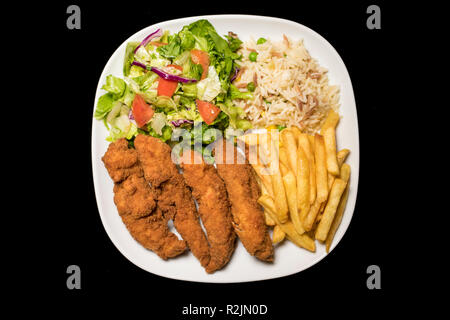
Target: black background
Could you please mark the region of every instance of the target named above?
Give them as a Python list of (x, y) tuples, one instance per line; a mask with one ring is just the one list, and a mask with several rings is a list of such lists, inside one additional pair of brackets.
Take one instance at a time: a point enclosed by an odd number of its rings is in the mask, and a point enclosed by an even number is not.
[[(407, 274), (403, 262), (406, 254), (401, 241), (395, 241), (401, 204), (393, 199), (406, 172), (397, 157), (408, 147), (404, 144), (396, 142), (387, 129), (396, 127), (396, 92), (403, 90), (392, 76), (401, 71), (398, 61), (405, 57), (401, 52), (407, 42), (403, 21), (406, 14), (405, 8), (395, 8), (382, 1), (349, 3), (335, 1), (310, 3), (278, 1), (270, 3), (230, 2), (161, 3), (109, 2), (94, 5), (86, 1), (63, 1), (57, 4), (42, 4), (33, 13), (39, 20), (37, 30), (27, 39), (45, 52), (44, 63), (37, 65), (46, 76), (42, 83), (56, 98), (47, 105), (41, 104), (45, 111), (45, 138), (27, 140), (29, 147), (37, 144), (36, 152), (43, 152), (37, 159), (39, 169), (34, 200), (46, 205), (39, 219), (39, 248), (34, 249), (37, 264), (42, 268), (36, 288), (57, 304), (81, 306), (107, 298), (130, 301), (123, 304), (99, 304), (106, 309), (142, 309), (150, 316), (155, 313), (165, 314), (169, 318), (182, 318), (181, 308), (190, 304), (225, 308), (225, 304), (267, 304), (269, 313), (254, 319), (277, 319), (287, 315), (299, 317), (308, 312), (315, 314), (335, 310), (339, 315), (356, 306), (361, 306), (371, 313), (382, 312), (387, 305), (395, 305), (396, 296), (407, 293)], [(272, 16), (296, 21), (318, 32), (334, 46), (344, 61), (352, 79), (359, 119), (360, 147), (360, 178), (357, 202), (352, 221), (343, 239), (328, 257), (312, 267), (298, 274), (273, 280), (239, 284), (205, 284), (165, 279), (142, 270), (131, 263), (114, 247), (103, 228), (95, 201), (91, 161), (91, 132), (94, 97), (99, 78), (106, 62), (119, 45), (131, 35), (149, 25), (176, 18), (210, 14), (232, 14), (236, 13)], [(66, 268), (74, 263), (82, 269), (82, 290), (68, 290), (66, 286)], [(81, 30), (67, 30), (66, 25), (66, 7), (75, 3), (81, 7)], [(381, 7), (381, 30), (370, 30), (366, 28), (367, 8), (372, 3)], [(367, 290), (367, 267), (373, 264), (381, 267), (381, 290)]]

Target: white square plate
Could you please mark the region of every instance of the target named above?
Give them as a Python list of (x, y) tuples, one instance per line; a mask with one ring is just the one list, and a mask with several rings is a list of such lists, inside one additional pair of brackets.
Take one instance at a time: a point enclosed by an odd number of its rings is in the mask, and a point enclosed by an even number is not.
[[(228, 265), (223, 269), (211, 274), (207, 274), (193, 255), (189, 253), (164, 262), (154, 253), (144, 248), (132, 238), (122, 221), (113, 202), (113, 184), (101, 160), (109, 145), (105, 139), (108, 134), (103, 122), (94, 119), (92, 129), (92, 162), (96, 199), (102, 222), (109, 237), (121, 253), (134, 264), (147, 271), (164, 277), (189, 281), (225, 283), (263, 280), (290, 275), (306, 269), (323, 259), (326, 255), (325, 246), (318, 243), (316, 252), (312, 253), (297, 247), (288, 240), (276, 247), (274, 263), (264, 263), (249, 255), (240, 242)], [(312, 30), (298, 23), (277, 18), (245, 15), (212, 15), (186, 18), (162, 22), (139, 31), (126, 40), (113, 54), (107, 63), (99, 80), (94, 103), (94, 109), (99, 97), (104, 93), (101, 89), (109, 73), (123, 78), (122, 69), (126, 43), (130, 41), (140, 41), (158, 27), (177, 33), (183, 26), (200, 19), (208, 19), (222, 36), (231, 31), (237, 33), (240, 39), (245, 41), (251, 37), (255, 38), (264, 37), (274, 40), (281, 40), (283, 34), (296, 39), (304, 38), (304, 44), (312, 57), (318, 60), (319, 64), (329, 70), (329, 82), (340, 86), (340, 113), (342, 117), (337, 130), (337, 139), (338, 149), (347, 148), (352, 151), (346, 161), (352, 168), (349, 197), (341, 225), (337, 231), (331, 250), (335, 247), (343, 236), (349, 225), (352, 217), (357, 195), (359, 168), (359, 140), (357, 114), (351, 81), (347, 70), (342, 60), (334, 48), (321, 36)]]

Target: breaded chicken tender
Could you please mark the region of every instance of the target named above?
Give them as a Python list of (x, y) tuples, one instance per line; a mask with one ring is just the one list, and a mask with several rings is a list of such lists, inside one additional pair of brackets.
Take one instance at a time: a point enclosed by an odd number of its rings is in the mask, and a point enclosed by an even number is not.
[(122, 220), (133, 237), (137, 241), (146, 248), (154, 252), (163, 259), (171, 258), (179, 255), (184, 252), (187, 248), (185, 241), (178, 239), (176, 235), (169, 231), (167, 224), (167, 219), (157, 207), (155, 200), (155, 193), (145, 180), (142, 168), (140, 167), (136, 150), (128, 148), (128, 142), (124, 139), (120, 139), (115, 142), (110, 144), (107, 151), (102, 159), (109, 174), (114, 182), (114, 201)]
[[(181, 161), (181, 166), (183, 170), (183, 176), (188, 186), (192, 189), (192, 193), (198, 204), (198, 209), (203, 225), (206, 229), (208, 241), (210, 246), (210, 253), (211, 259), (205, 270), (210, 273), (222, 268), (228, 263), (235, 248), (235, 242), (236, 236), (232, 226), (231, 207), (229, 202), (225, 185), (214, 166), (205, 163), (201, 154), (193, 151), (184, 151)], [(196, 160), (194, 163), (194, 156)]]
[(263, 261), (273, 261), (274, 249), (264, 219), (264, 214), (259, 204), (257, 203), (260, 193), (252, 167), (248, 163), (244, 156), (240, 154), (233, 144), (225, 140), (218, 140), (215, 152), (215, 157), (218, 173), (225, 183), (231, 205), (231, 209), (234, 229), (248, 252)]
[(192, 195), (185, 182), (183, 177), (178, 171), (176, 165), (172, 162), (170, 146), (158, 139), (150, 136), (138, 135), (135, 139), (134, 143), (141, 165), (143, 169), (145, 178), (155, 190), (158, 206), (162, 211), (165, 216), (172, 218), (176, 229), (182, 237), (187, 243), (189, 248), (202, 266), (206, 268), (210, 261), (210, 254), (208, 242), (199, 221)]

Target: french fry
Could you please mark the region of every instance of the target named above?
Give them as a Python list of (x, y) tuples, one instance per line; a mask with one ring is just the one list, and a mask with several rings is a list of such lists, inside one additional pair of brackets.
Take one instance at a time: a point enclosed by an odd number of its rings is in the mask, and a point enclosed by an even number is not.
[(335, 129), (340, 119), (339, 114), (335, 112), (335, 111), (331, 109), (328, 114), (321, 128), (321, 132), (323, 133), (325, 129), (329, 127), (334, 127)]
[(287, 153), (285, 148), (281, 146), (279, 148), (279, 159), (280, 163), (281, 163), (287, 167), (289, 167), (289, 163)]
[(273, 197), (273, 187), (271, 179), (271, 175), (267, 173), (269, 173), (269, 169), (261, 165), (257, 164), (252, 164), (252, 166), (260, 181), (262, 186), (264, 187), (266, 192), (271, 196)]
[(263, 134), (253, 133), (250, 133), (236, 137), (238, 139), (245, 142), (245, 144), (251, 146), (255, 146), (259, 144), (259, 140), (261, 139), (261, 135)]
[(314, 152), (314, 148), (315, 140), (313, 135), (307, 135), (307, 137), (310, 143), (312, 149)]
[[(283, 182), (280, 170), (273, 170), (273, 173), (271, 177), (276, 211), (275, 212), (280, 222), (285, 222), (288, 220), (288, 208), (287, 199)], [(276, 161), (278, 153), (275, 147), (274, 141), (272, 141), (271, 146), (271, 153), (275, 160)], [(277, 165), (281, 166), (281, 162)]]
[(324, 130), (323, 134), (324, 142), (326, 153), (326, 160), (327, 168), (328, 172), (335, 176), (339, 175), (339, 167), (337, 159), (336, 143), (336, 139), (335, 128), (331, 126), (329, 126)]
[(281, 142), (282, 140), (284, 150), (286, 150), (287, 160), (289, 167), (293, 172), (296, 177), (297, 173), (297, 145), (295, 137), (292, 131), (289, 128), (285, 129), (281, 132)]
[(290, 216), (291, 220), (293, 223), (296, 230), (299, 234), (303, 234), (305, 231), (300, 220), (300, 216), (299, 215), (297, 197), (296, 178), (292, 171), (288, 170), (282, 166), (282, 170), (283, 180), (285, 187), (287, 198)]
[(280, 228), (286, 233), (286, 237), (292, 242), (298, 246), (306, 249), (312, 252), (315, 252), (315, 243), (313, 239), (309, 236), (305, 234), (299, 235), (296, 231), (292, 221), (288, 221), (284, 223), (282, 223), (277, 219), (277, 215), (275, 213), (275, 204), (272, 198), (266, 195), (267, 196), (262, 196), (257, 200), (259, 204), (263, 206), (264, 208)]
[(298, 157), (298, 162), (297, 185), (297, 193), (298, 207), (300, 210), (300, 220), (304, 221), (309, 211), (310, 205), (310, 175), (309, 160), (301, 145), (299, 145), (297, 149)]
[(346, 187), (347, 183), (346, 181), (339, 178), (337, 178), (334, 182), (330, 192), (330, 196), (329, 198), (322, 217), (317, 227), (315, 235), (315, 239), (321, 241), (325, 241), (327, 237), (329, 231), (333, 220), (342, 195)]
[(276, 213), (275, 214), (276, 210), (274, 199), (267, 195), (261, 195), (258, 199), (257, 201), (260, 205), (264, 207), (264, 211), (267, 212), (274, 222), (277, 223), (278, 221)]
[(285, 238), (286, 234), (285, 233), (281, 228), (279, 225), (275, 225), (273, 231), (272, 237), (272, 241), (274, 244), (282, 242)]
[(325, 210), (326, 204), (328, 202), (322, 202), (320, 206), (319, 211), (316, 218), (315, 222), (319, 222), (321, 219), (323, 214), (324, 208)]
[(292, 132), (296, 138), (297, 144), (298, 142), (298, 138), (302, 133), (301, 129), (296, 126), (293, 126), (290, 128)]
[(267, 212), (268, 211), (264, 211), (265, 221), (266, 225), (269, 226), (275, 226), (276, 224), (275, 222)]
[(276, 211), (275, 211), (280, 221), (285, 222), (288, 220), (288, 213), (289, 209), (288, 208), (287, 199), (284, 187), (283, 179), (282, 179), (280, 171), (277, 171), (272, 177), (272, 181)]
[(310, 194), (309, 198), (311, 206), (314, 202), (316, 197), (316, 177), (315, 168), (314, 153), (312, 145), (311, 145), (307, 135), (305, 134), (300, 134), (298, 137), (298, 145), (302, 147), (309, 160), (310, 182), (310, 188), (309, 186)]
[(286, 233), (286, 237), (292, 242), (297, 245), (297, 246), (308, 250), (308, 251), (315, 252), (316, 249), (314, 240), (308, 235), (305, 233), (301, 235), (300, 235), (296, 232), (294, 226), (289, 220), (288, 223), (279, 226)]
[[(329, 231), (325, 242), (326, 246), (326, 252), (328, 253), (336, 232), (342, 220), (348, 198), (349, 192), (349, 182), (347, 182), (347, 185), (341, 198), (340, 202), (336, 211), (336, 214), (334, 218)], [(350, 171), (350, 167), (347, 168), (347, 165), (343, 165), (341, 169), (341, 179), (346, 177), (342, 177), (343, 174), (348, 176), (347, 180), (349, 179)]]
[(347, 164), (343, 164), (341, 170), (341, 172), (339, 178), (345, 181), (348, 181), (350, 177), (350, 170), (351, 170), (349, 165)]
[(343, 166), (342, 165), (350, 152), (350, 150), (348, 149), (343, 149), (338, 152), (337, 153), (337, 158), (339, 166)]
[[(337, 154), (337, 159), (339, 167), (341, 168), (341, 167), (344, 162), (350, 151), (349, 149), (341, 149)], [(330, 191), (335, 178), (335, 176), (329, 173), (328, 174), (328, 188)]]
[(312, 228), (320, 209), (321, 204), (316, 198), (316, 200), (312, 206), (311, 206), (309, 211), (306, 217), (303, 222), (303, 226), (305, 230), (306, 231), (310, 231)]
[(271, 195), (271, 194), (265, 185), (259, 177), (257, 177), (258, 184), (261, 190), (262, 195), (263, 194), (266, 194)]
[(324, 142), (323, 136), (316, 134), (315, 137), (314, 149), (316, 172), (317, 195), (316, 197), (318, 202), (321, 203), (327, 200), (328, 194), (328, 178), (327, 173), (326, 158)]

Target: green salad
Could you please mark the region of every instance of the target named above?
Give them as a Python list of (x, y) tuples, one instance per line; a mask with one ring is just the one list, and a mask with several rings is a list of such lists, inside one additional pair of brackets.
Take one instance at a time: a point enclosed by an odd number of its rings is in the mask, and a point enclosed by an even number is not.
[(178, 33), (174, 34), (158, 29), (149, 35), (141, 42), (129, 42), (126, 46), (123, 70), (123, 79), (109, 74), (102, 89), (106, 91), (98, 100), (94, 117), (103, 121), (109, 132), (108, 141), (114, 141), (120, 138), (125, 138), (131, 142), (137, 134), (151, 135), (167, 142), (172, 141), (172, 136), (182, 129), (189, 133), (194, 141), (200, 134), (203, 146), (212, 142), (218, 137), (210, 134), (204, 134), (210, 127), (218, 130), (227, 137), (227, 131), (240, 129), (244, 131), (251, 128), (251, 123), (245, 119), (244, 111), (232, 103), (236, 99), (253, 99), (251, 91), (240, 92), (232, 83), (239, 70), (236, 60), (240, 60), (241, 56), (237, 52), (242, 42), (233, 32), (222, 38), (208, 20), (199, 20), (182, 28)]

